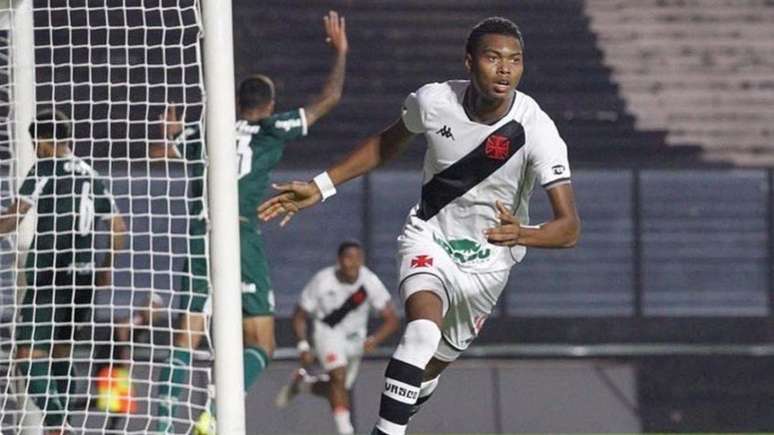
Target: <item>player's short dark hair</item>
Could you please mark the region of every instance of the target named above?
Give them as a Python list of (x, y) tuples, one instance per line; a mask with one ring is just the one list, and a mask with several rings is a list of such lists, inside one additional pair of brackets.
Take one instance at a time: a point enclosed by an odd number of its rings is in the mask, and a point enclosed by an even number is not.
[(359, 241), (352, 239), (348, 239), (342, 242), (341, 242), (337, 250), (337, 255), (340, 256), (348, 249), (351, 248), (356, 248), (362, 250), (362, 245)]
[(275, 96), (274, 85), (271, 79), (264, 75), (258, 74), (247, 78), (241, 82), (238, 91), (238, 104), (244, 108), (259, 108), (273, 101)]
[(506, 18), (494, 16), (484, 19), (473, 27), (470, 32), (466, 44), (466, 53), (473, 54), (478, 47), (479, 42), (484, 35), (491, 34), (499, 34), (513, 37), (517, 39), (523, 51), (525, 48), (523, 38), (519, 27), (512, 21)]
[(29, 125), (29, 134), (35, 139), (46, 139), (65, 140), (71, 138), (71, 124), (70, 120), (63, 112), (53, 109), (49, 109), (38, 112), (35, 118)]

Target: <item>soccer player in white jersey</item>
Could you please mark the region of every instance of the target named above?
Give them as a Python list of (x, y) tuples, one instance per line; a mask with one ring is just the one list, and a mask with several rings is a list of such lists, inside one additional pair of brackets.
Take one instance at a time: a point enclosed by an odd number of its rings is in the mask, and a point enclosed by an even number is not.
[[(285, 407), (294, 396), (301, 392), (308, 392), (328, 399), (339, 435), (355, 433), (350, 418), (349, 392), (357, 376), (362, 355), (374, 350), (397, 329), (399, 322), (389, 293), (380, 279), (364, 265), (364, 257), (361, 244), (349, 239), (338, 246), (336, 266), (327, 267), (316, 273), (303, 290), (293, 317), (293, 330), (298, 340), (298, 347), (302, 368), (295, 373), (290, 385), (283, 387), (277, 396), (276, 403), (278, 407)], [(367, 325), (370, 310), (377, 312), (382, 319), (382, 323), (371, 335), (367, 335)], [(304, 370), (313, 364), (315, 356), (325, 372), (325, 376), (311, 376)], [(313, 348), (309, 343), (307, 336), (307, 317), (313, 317)]]
[[(527, 247), (568, 248), (575, 246), (580, 236), (580, 222), (575, 205), (566, 146), (552, 121), (532, 98), (515, 89), (523, 73), (524, 43), (518, 27), (510, 20), (492, 16), (473, 27), (467, 40), (464, 64), (470, 80), (428, 84), (407, 96), (401, 118), (380, 132), (365, 139), (345, 159), (308, 182), (294, 182), (276, 186), (280, 193), (263, 203), (258, 212), (264, 221), (283, 215), (282, 226), (299, 211), (335, 194), (335, 186), (372, 170), (399, 154), (415, 134), (424, 134), (427, 144), (421, 200), (410, 212), (399, 240), (400, 293), (404, 302), (407, 324), (401, 341), (388, 365), (375, 434), (404, 434), (410, 417), (435, 389), (441, 371), (468, 347), (491, 312), (506, 283), (510, 268), (524, 257)], [(540, 184), (547, 193), (554, 217), (539, 225), (529, 225), (528, 204), (533, 185)]]

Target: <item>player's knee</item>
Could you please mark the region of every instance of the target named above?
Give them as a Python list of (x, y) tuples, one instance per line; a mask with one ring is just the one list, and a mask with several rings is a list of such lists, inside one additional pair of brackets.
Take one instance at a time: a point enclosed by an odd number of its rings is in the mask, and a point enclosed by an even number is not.
[(418, 319), (408, 322), (404, 333), (401, 344), (409, 347), (435, 350), (441, 337), (441, 332), (435, 322), (424, 319)]
[(428, 363), (435, 352), (441, 337), (441, 332), (437, 325), (432, 321), (424, 319), (417, 319), (407, 323), (407, 325), (400, 344), (394, 355), (396, 358), (422, 368)]

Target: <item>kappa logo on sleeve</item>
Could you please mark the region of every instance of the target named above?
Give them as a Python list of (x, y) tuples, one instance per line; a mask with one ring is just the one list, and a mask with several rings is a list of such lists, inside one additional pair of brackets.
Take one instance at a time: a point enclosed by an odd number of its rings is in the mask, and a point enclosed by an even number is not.
[(412, 268), (433, 267), (433, 258), (427, 255), (418, 255), (412, 259), (410, 267)]
[(451, 128), (446, 125), (444, 125), (444, 126), (435, 132), (437, 134), (447, 139), (451, 139), (453, 141), (455, 140), (454, 136), (451, 130)]

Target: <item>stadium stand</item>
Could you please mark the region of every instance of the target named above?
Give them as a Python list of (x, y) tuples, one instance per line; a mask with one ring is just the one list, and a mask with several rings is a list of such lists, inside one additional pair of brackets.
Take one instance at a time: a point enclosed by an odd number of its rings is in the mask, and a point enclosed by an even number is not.
[[(668, 164), (698, 156), (696, 147), (666, 147), (664, 129), (638, 128), (606, 65), (580, 0), (560, 1), (521, 0), (516, 8), (510, 1), (473, 2), (417, 1), (402, 0), (349, 3), (344, 9), (351, 24), (352, 56), (347, 87), (339, 116), (324, 122), (315, 131), (314, 155), (339, 157), (348, 147), (344, 145), (393, 119), (405, 95), (424, 83), (464, 77), (461, 48), (471, 26), (484, 17), (497, 14), (512, 18), (523, 28), (527, 55), (521, 89), (534, 97), (554, 119), (570, 147), (571, 158), (577, 164), (631, 165)], [(303, 104), (303, 98), (319, 86), (317, 76), (326, 69), (327, 59), (319, 59), (319, 30), (306, 24), (323, 14), (329, 2), (315, 1), (299, 3), (270, 0), (238, 9), (237, 22), (242, 33), (249, 35), (236, 41), (238, 75), (242, 77), (253, 71), (263, 71), (277, 79), (280, 107)], [(295, 167), (313, 164), (305, 154), (288, 155), (284, 165)], [(423, 149), (415, 147), (402, 161), (416, 163)], [(292, 28), (293, 38), (280, 38)], [(260, 21), (262, 26), (246, 25)]]
[(774, 54), (774, 2), (759, 0), (736, 1), (728, 0), (650, 0), (633, 2), (622, 0), (587, 0), (586, 10), (605, 57), (605, 64), (613, 69), (613, 76), (637, 121), (636, 126), (642, 129), (662, 129), (667, 131), (667, 144), (697, 143), (704, 147), (707, 160), (732, 162), (739, 165), (771, 165), (774, 161), (774, 63), (771, 59)]

